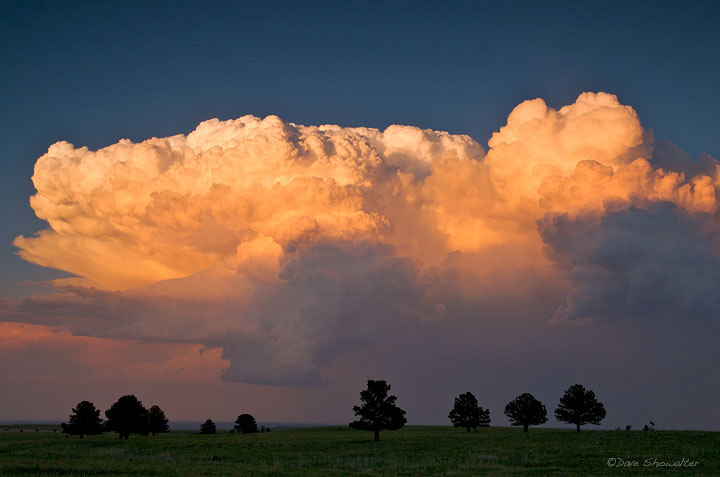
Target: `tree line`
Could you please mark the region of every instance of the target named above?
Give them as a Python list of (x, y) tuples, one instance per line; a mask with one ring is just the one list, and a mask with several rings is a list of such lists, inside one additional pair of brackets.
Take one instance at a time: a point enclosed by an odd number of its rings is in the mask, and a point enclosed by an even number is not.
[[(61, 424), (64, 433), (81, 436), (100, 434), (104, 432), (117, 432), (120, 439), (128, 439), (130, 434), (154, 435), (169, 432), (169, 422), (161, 408), (156, 405), (147, 410), (134, 395), (124, 395), (105, 412), (105, 422), (100, 417), (100, 412), (90, 401), (82, 401), (73, 409), (68, 423)], [(352, 428), (373, 432), (373, 440), (378, 442), (381, 430), (400, 430), (406, 423), (405, 412), (397, 404), (397, 397), (389, 394), (391, 386), (384, 380), (368, 380), (366, 389), (360, 392), (361, 405), (352, 407), (359, 419), (348, 424)], [(603, 404), (597, 401), (594, 392), (578, 384), (569, 387), (560, 398), (555, 413), (556, 420), (576, 425), (578, 434), (582, 425), (589, 424), (599, 425), (606, 415)], [(465, 428), (467, 432), (491, 425), (490, 411), (480, 406), (475, 396), (470, 391), (457, 396), (448, 416), (454, 427)], [(503, 411), (513, 426), (522, 426), (525, 433), (529, 427), (547, 422), (546, 406), (529, 393), (523, 393), (508, 403)], [(246, 413), (238, 416), (232, 432), (249, 434), (270, 430), (263, 428), (259, 431), (254, 416)], [(216, 424), (208, 418), (200, 427), (200, 434), (216, 434)]]
[(100, 417), (100, 410), (96, 408), (94, 404), (89, 401), (81, 401), (72, 411), (69, 422), (61, 424), (63, 432), (70, 435), (89, 436), (100, 434), (104, 432), (117, 432), (121, 439), (126, 439), (132, 434), (155, 435), (170, 431), (168, 420), (160, 406), (153, 406), (148, 409), (134, 396), (130, 394), (119, 398), (105, 413), (105, 423)]
[[(234, 422), (234, 428), (229, 432), (233, 433), (235, 432), (243, 434), (251, 434), (261, 432), (268, 432), (271, 430), (262, 425), (259, 430), (255, 418), (250, 414), (245, 413), (238, 416), (238, 417)], [(216, 425), (211, 419), (207, 419), (200, 427), (200, 434), (215, 434), (217, 430)]]
[[(362, 406), (354, 406), (353, 410), (360, 419), (350, 423), (350, 427), (373, 432), (375, 441), (379, 441), (379, 435), (382, 430), (398, 430), (406, 424), (405, 411), (396, 406), (397, 397), (389, 394), (390, 386), (384, 381), (368, 380), (366, 390), (360, 391)], [(561, 397), (555, 412), (556, 420), (576, 425), (576, 431), (580, 433), (580, 426), (587, 424), (599, 425), (606, 415), (603, 404), (597, 401), (594, 393), (578, 383), (569, 387)], [(455, 397), (454, 405), (448, 416), (454, 427), (464, 428), (469, 432), (480, 427), (489, 427), (491, 420), (489, 410), (479, 406), (477, 399), (470, 391)], [(522, 426), (525, 433), (530, 425), (539, 425), (547, 422), (546, 406), (529, 393), (524, 393), (507, 403), (504, 412), (513, 426)]]
[[(117, 432), (120, 439), (128, 439), (130, 434), (153, 435), (169, 432), (169, 421), (160, 407), (155, 404), (147, 410), (134, 395), (126, 395), (119, 398), (105, 413), (105, 421), (100, 416), (100, 412), (91, 401), (82, 401), (73, 409), (68, 422), (60, 424), (63, 432), (70, 435), (77, 435), (81, 438), (86, 435), (97, 435), (106, 432)], [(242, 414), (237, 417), (233, 431), (244, 434), (261, 432), (268, 430), (263, 427), (259, 430), (254, 417), (249, 414)], [(216, 434), (216, 424), (209, 419), (201, 425), (200, 432), (204, 434)]]
[(134, 395), (123, 395), (105, 413), (106, 420), (100, 419), (100, 411), (90, 401), (82, 401), (73, 409), (68, 423), (61, 423), (63, 432), (72, 435), (79, 435), (82, 439), (83, 435), (96, 435), (105, 432), (117, 432), (120, 439), (128, 439), (130, 434), (154, 435), (169, 432), (169, 422), (161, 408), (154, 404), (150, 409), (146, 409)]

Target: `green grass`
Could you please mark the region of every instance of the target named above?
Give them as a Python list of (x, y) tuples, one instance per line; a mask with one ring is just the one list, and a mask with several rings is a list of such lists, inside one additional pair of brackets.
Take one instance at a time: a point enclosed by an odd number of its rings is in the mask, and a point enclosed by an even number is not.
[[(132, 436), (126, 441), (119, 441), (115, 434), (79, 438), (51, 432), (5, 431), (0, 426), (0, 475), (130, 475), (143, 476), (166, 475), (192, 476), (203, 475), (456, 475), (568, 476), (591, 475), (651, 475), (720, 476), (720, 433), (681, 431), (628, 432), (622, 431), (584, 431), (579, 434), (568, 430), (532, 429), (526, 435), (519, 428), (490, 428), (468, 434), (461, 430), (444, 427), (407, 427), (399, 431), (381, 433), (381, 442), (371, 443), (371, 434), (342, 427), (332, 427), (288, 430), (252, 435), (221, 434), (205, 436), (194, 432), (179, 431), (157, 436)], [(700, 462), (697, 468), (669, 468), (643, 467), (646, 457), (671, 462), (686, 459)], [(640, 462), (637, 468), (609, 468), (606, 463), (610, 457)]]

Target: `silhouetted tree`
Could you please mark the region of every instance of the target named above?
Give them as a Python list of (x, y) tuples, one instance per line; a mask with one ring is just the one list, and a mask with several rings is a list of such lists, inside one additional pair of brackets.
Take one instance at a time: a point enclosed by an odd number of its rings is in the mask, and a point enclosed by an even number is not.
[(525, 433), (530, 425), (538, 425), (547, 422), (547, 416), (546, 407), (532, 395), (528, 393), (523, 393), (507, 404), (505, 408), (504, 413), (510, 420), (511, 425), (516, 426), (522, 426)]
[(147, 435), (149, 431), (148, 411), (134, 395), (125, 395), (120, 398), (109, 409), (105, 411), (106, 419), (106, 429), (118, 433), (120, 439), (128, 439), (130, 433)]
[(100, 410), (95, 408), (94, 404), (88, 401), (81, 401), (76, 408), (72, 408), (72, 413), (69, 417), (69, 423), (61, 423), (63, 433), (74, 435), (79, 435), (81, 439), (85, 435), (97, 435), (103, 433), (103, 425), (100, 417)]
[(365, 430), (374, 432), (374, 441), (379, 441), (379, 434), (381, 430), (396, 430), (401, 428), (406, 424), (405, 411), (396, 406), (396, 396), (388, 395), (391, 386), (387, 384), (385, 380), (367, 380), (367, 390), (360, 391), (362, 406), (353, 406), (353, 410), (356, 416), (360, 416), (360, 420), (349, 423), (350, 428)]
[(454, 405), (448, 416), (454, 427), (465, 427), (469, 433), (471, 429), (476, 430), (477, 426), (486, 427), (490, 425), (490, 412), (478, 406), (478, 401), (471, 392), (467, 392), (455, 398)]
[(581, 384), (576, 384), (569, 387), (560, 399), (557, 409), (555, 411), (555, 417), (559, 421), (575, 424), (577, 432), (580, 433), (580, 426), (588, 423), (598, 425), (605, 418), (606, 414), (603, 404), (597, 401), (595, 394), (592, 390), (586, 390)]
[(214, 422), (210, 419), (208, 419), (201, 425), (200, 429), (200, 433), (203, 434), (215, 434), (216, 432), (216, 426)]
[(243, 434), (253, 433), (257, 433), (258, 430), (255, 418), (249, 414), (240, 414), (235, 422), (234, 429)]
[(157, 433), (170, 433), (169, 427), (168, 420), (160, 407), (155, 405), (149, 409), (148, 414), (148, 428), (154, 437)]

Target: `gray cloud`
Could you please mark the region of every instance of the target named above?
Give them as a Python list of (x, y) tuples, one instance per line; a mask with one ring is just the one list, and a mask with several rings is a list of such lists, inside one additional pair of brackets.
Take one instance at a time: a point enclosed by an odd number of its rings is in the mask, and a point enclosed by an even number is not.
[(538, 227), (551, 255), (572, 285), (565, 302), (555, 311), (554, 319), (558, 321), (595, 321), (643, 319), (652, 320), (717, 320), (720, 315), (720, 261), (713, 252), (712, 245), (702, 234), (696, 223), (673, 204), (660, 202), (643, 207), (632, 206), (614, 211), (610, 205), (604, 217), (582, 216), (571, 218), (566, 215), (549, 215), (540, 221)]

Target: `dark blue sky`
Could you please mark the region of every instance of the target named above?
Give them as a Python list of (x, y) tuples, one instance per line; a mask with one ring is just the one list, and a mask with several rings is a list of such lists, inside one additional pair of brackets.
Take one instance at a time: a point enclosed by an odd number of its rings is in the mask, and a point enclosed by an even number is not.
[(12, 239), (19, 234), (31, 234), (42, 227), (27, 203), (34, 190), (30, 180), (35, 160), (57, 139), (97, 149), (125, 137), (135, 140), (188, 132), (203, 119), (274, 114), (302, 124), (330, 123), (383, 128), (394, 122), (469, 134), (484, 145), (520, 101), (541, 96), (555, 108), (571, 102), (582, 91), (608, 91), (636, 109), (646, 127), (654, 129), (656, 137), (672, 141), (694, 156), (704, 151), (720, 157), (720, 91), (720, 2), (711, 2), (261, 2), (152, 2), (22, 2), (3, 2), (0, 18), (0, 139), (3, 232), (0, 236), (0, 295), (21, 293), (15, 282), (61, 275), (25, 263), (13, 255)]

